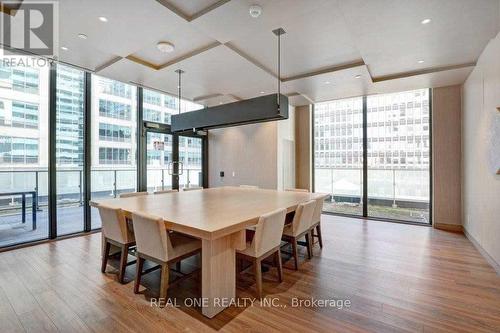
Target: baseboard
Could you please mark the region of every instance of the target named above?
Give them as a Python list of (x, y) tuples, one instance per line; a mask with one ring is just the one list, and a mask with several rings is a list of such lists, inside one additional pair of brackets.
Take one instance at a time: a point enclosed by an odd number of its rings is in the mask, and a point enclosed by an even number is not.
[(454, 232), (459, 233), (463, 233), (463, 229), (462, 225), (456, 224), (439, 223), (435, 223), (433, 224), (434, 228), (446, 231)]
[(463, 230), (464, 234), (471, 242), (476, 248), (480, 253), (493, 268), (496, 271), (497, 275), (500, 275), (500, 264), (495, 261), (483, 248), (471, 234), (467, 232), (468, 231), (464, 228)]

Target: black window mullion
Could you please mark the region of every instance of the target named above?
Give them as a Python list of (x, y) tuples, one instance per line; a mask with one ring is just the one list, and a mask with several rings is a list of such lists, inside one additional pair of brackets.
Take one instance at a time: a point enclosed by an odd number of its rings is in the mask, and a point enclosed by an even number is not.
[(51, 240), (57, 237), (57, 201), (56, 158), (56, 133), (57, 129), (56, 120), (56, 98), (57, 78), (56, 63), (52, 62), (50, 65), (49, 78), (49, 113), (48, 154), (49, 152), (48, 161), (48, 203), (49, 231), (48, 235)]
[(91, 73), (85, 71), (84, 86), (84, 160), (83, 171), (84, 177), (83, 182), (84, 186), (83, 190), (84, 204), (84, 231), (88, 232), (92, 230), (91, 221), (91, 208), (89, 204), (91, 197), (91, 151), (92, 147), (91, 130)]

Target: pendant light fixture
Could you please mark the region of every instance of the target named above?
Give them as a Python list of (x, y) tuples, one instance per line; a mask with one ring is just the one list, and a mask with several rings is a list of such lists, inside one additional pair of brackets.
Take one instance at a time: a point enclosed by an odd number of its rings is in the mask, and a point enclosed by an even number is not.
[(178, 73), (178, 110), (179, 112), (177, 113), (181, 114), (181, 77), (183, 73), (185, 73), (186, 72), (180, 69), (178, 69), (174, 72)]
[[(196, 111), (181, 113), (172, 116), (171, 129), (175, 133), (210, 129), (215, 128), (231, 127), (240, 125), (288, 119), (288, 98), (281, 94), (281, 37), (286, 31), (282, 28), (278, 28), (271, 31), (277, 36), (277, 52), (278, 56), (277, 63), (277, 90), (276, 94), (271, 94), (231, 103), (211, 107)], [(175, 71), (179, 74), (179, 105), (181, 94), (180, 86), (182, 70)]]

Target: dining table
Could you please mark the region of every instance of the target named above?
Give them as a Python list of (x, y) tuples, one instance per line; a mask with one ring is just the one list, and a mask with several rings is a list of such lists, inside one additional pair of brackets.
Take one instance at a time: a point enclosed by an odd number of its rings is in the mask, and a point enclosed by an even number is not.
[(286, 209), (287, 213), (293, 213), (299, 204), (313, 199), (324, 198), (326, 194), (224, 186), (193, 191), (184, 191), (169, 193), (144, 195), (125, 198), (103, 199), (91, 200), (90, 204), (95, 207), (101, 204), (122, 209), (127, 218), (132, 218), (132, 213), (137, 212), (157, 216), (164, 221), (166, 229), (201, 239), (202, 244), (201, 259), (201, 298), (203, 302), (201, 309), (202, 314), (210, 318), (222, 311), (234, 301), (236, 296), (236, 250), (242, 250), (246, 248), (245, 230), (257, 223), (260, 216), (278, 209)]

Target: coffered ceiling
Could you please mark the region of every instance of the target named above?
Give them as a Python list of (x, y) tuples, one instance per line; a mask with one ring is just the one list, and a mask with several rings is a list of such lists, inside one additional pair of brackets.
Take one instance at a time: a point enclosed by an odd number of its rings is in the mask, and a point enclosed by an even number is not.
[[(134, 83), (176, 94), (178, 77), (174, 70), (185, 70), (182, 80), (183, 96), (206, 105), (226, 103), (277, 91), (277, 37), (270, 31), (282, 26), (287, 32), (281, 39), (282, 61), (281, 73), (282, 91), (289, 96), (291, 103), (296, 105), (369, 93), (377, 93), (462, 83), (470, 72), (484, 47), (499, 31), (499, 0), (254, 0), (191, 0), (59, 0), (59, 45), (66, 47), (67, 51), (59, 50), (59, 60), (93, 71), (99, 75)], [(172, 53), (161, 53), (155, 46), (161, 40), (176, 45)], [(262, 6), (262, 13), (257, 19), (249, 16), (249, 7), (255, 4)], [(432, 20), (427, 25), (420, 22), (427, 18)], [(99, 21), (100, 16), (107, 17), (107, 22)], [(77, 37), (83, 33), (87, 39)]]

